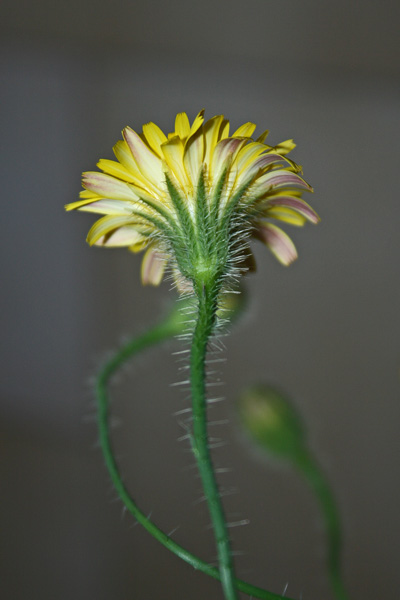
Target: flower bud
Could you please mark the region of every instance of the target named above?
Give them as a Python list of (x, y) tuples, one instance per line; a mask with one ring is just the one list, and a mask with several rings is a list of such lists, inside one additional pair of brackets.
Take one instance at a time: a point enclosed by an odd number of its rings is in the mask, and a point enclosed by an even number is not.
[(305, 433), (299, 416), (289, 400), (280, 392), (271, 386), (259, 385), (250, 388), (239, 398), (239, 412), (243, 426), (252, 439), (270, 453), (283, 458), (295, 458), (299, 453), (303, 453), (305, 448)]

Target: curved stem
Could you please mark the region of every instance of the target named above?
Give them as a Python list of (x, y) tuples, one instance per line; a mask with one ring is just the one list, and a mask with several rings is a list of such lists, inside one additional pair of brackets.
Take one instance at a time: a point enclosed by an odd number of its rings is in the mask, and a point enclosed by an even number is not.
[[(138, 506), (123, 483), (120, 472), (113, 453), (109, 428), (109, 410), (108, 387), (111, 378), (122, 366), (128, 359), (148, 348), (184, 331), (185, 326), (182, 319), (174, 312), (161, 323), (142, 335), (129, 341), (114, 354), (104, 366), (98, 374), (95, 387), (98, 406), (98, 422), (101, 448), (110, 477), (120, 498), (128, 510), (139, 523), (152, 535), (169, 550), (196, 569), (217, 580), (221, 580), (220, 572), (178, 544), (152, 522)], [(290, 600), (239, 579), (235, 579), (236, 588), (250, 596), (262, 600)]]
[(319, 502), (323, 516), (326, 531), (328, 540), (328, 549), (327, 564), (331, 585), (335, 595), (338, 600), (348, 600), (348, 596), (344, 588), (341, 577), (340, 560), (342, 542), (341, 539), (341, 529), (339, 516), (334, 498), (330, 486), (318, 465), (309, 452), (305, 450), (304, 452), (298, 454), (295, 459), (295, 464), (304, 475), (309, 483)]
[(205, 387), (205, 362), (208, 344), (216, 319), (216, 308), (215, 293), (205, 284), (198, 290), (198, 310), (197, 321), (193, 335), (190, 365), (190, 372), (193, 414), (193, 434), (192, 447), (197, 463), (207, 501), (213, 527), (217, 548), (221, 581), (226, 600), (236, 600), (238, 596), (235, 587), (235, 578), (231, 550), (224, 512), (213, 467), (208, 443), (207, 420), (207, 411)]

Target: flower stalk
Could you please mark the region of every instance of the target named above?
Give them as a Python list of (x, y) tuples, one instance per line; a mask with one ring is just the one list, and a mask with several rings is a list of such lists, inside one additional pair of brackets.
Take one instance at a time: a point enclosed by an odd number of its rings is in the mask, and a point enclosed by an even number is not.
[(197, 291), (198, 303), (198, 312), (197, 321), (193, 335), (190, 363), (190, 372), (193, 420), (193, 426), (192, 449), (197, 462), (205, 496), (207, 501), (216, 542), (221, 582), (226, 600), (236, 600), (238, 597), (235, 585), (234, 569), (226, 521), (211, 458), (208, 439), (207, 422), (207, 411), (205, 377), (205, 361), (207, 352), (208, 342), (213, 331), (216, 319), (217, 304), (215, 299), (216, 295), (212, 285), (203, 284)]
[(330, 486), (318, 464), (308, 450), (305, 447), (302, 452), (298, 452), (293, 459), (296, 466), (308, 482), (319, 503), (321, 510), (328, 541), (327, 548), (327, 564), (329, 577), (332, 589), (337, 600), (348, 600), (348, 595), (344, 587), (341, 572), (341, 554), (342, 544), (340, 520), (335, 500)]

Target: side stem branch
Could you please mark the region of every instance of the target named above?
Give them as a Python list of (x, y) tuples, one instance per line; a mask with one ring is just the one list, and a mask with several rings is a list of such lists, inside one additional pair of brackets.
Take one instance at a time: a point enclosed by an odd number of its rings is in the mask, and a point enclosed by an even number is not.
[(327, 564), (331, 585), (337, 600), (348, 600), (348, 596), (344, 588), (341, 573), (341, 567), (340, 563), (342, 542), (341, 537), (341, 529), (340, 520), (335, 500), (329, 484), (320, 468), (311, 455), (305, 451), (297, 456), (296, 461), (296, 465), (305, 477), (319, 502), (322, 513), (328, 541), (328, 549)]

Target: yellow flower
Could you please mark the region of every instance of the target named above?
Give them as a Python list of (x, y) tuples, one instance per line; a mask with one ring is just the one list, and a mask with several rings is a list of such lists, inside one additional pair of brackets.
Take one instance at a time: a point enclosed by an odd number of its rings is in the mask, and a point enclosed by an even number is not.
[[(286, 233), (270, 220), (301, 226), (307, 221), (318, 223), (317, 213), (301, 198), (302, 192), (313, 190), (299, 174), (301, 168), (285, 156), (296, 146), (291, 139), (274, 146), (265, 144), (267, 132), (253, 140), (256, 124), (246, 123), (230, 134), (228, 121), (221, 114), (205, 122), (202, 110), (191, 125), (186, 113), (178, 113), (175, 122), (175, 130), (166, 136), (155, 123), (146, 123), (140, 135), (127, 126), (123, 131), (123, 138), (113, 148), (117, 161), (102, 159), (96, 164), (102, 172), (85, 172), (80, 201), (68, 204), (65, 209), (86, 211), (105, 215), (93, 224), (86, 240), (92, 245), (111, 247), (126, 246), (134, 252), (146, 249), (142, 265), (142, 282), (157, 285), (162, 279), (167, 262), (186, 279), (192, 280), (191, 264), (213, 265), (213, 245), (226, 243), (228, 253), (219, 250), (219, 258), (229, 266), (241, 264), (250, 254), (247, 243), (250, 234), (265, 243), (281, 263), (288, 266), (297, 256), (295, 246)], [(188, 247), (185, 258), (185, 243)]]

